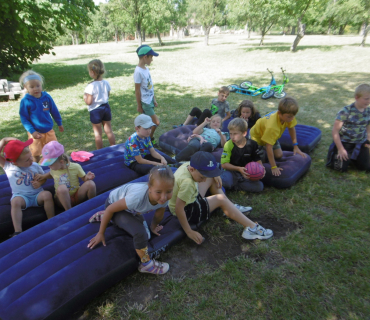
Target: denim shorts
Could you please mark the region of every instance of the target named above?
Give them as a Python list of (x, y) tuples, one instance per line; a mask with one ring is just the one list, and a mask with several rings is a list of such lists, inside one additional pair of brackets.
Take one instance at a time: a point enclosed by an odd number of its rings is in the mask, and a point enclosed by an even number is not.
[(11, 200), (16, 197), (22, 197), (25, 201), (26, 205), (24, 209), (23, 207), (22, 210), (24, 210), (30, 207), (40, 207), (40, 206), (37, 201), (38, 195), (43, 191), (40, 191), (40, 192), (34, 195), (32, 195), (28, 196), (17, 193), (14, 193), (12, 196)]
[(90, 119), (91, 123), (96, 124), (102, 123), (104, 121), (111, 121), (112, 116), (110, 107), (108, 103), (101, 105), (95, 109), (94, 108), (91, 112), (90, 110)]
[(152, 100), (150, 104), (145, 104), (147, 103), (142, 102), (142, 107), (145, 115), (151, 116), (155, 114), (154, 109), (155, 105), (154, 107), (154, 100)]

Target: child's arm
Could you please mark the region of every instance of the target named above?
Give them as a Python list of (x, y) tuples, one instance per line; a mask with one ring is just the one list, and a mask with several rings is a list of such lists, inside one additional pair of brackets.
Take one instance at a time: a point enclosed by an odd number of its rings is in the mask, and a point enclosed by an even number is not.
[(152, 232), (158, 236), (160, 236), (160, 234), (158, 232), (163, 229), (163, 226), (158, 224), (163, 220), (165, 209), (166, 208), (160, 208), (156, 210), (152, 220), (150, 228)]
[(34, 178), (35, 181), (40, 181), (44, 180), (51, 179), (53, 178), (49, 170), (49, 172), (42, 174), (36, 174)]
[(198, 244), (200, 244), (203, 242), (203, 238), (201, 234), (196, 231), (192, 230), (187, 220), (186, 214), (184, 210), (186, 204), (184, 201), (177, 197), (175, 207), (176, 215), (184, 231), (190, 239), (191, 239)]
[(339, 158), (344, 161), (346, 161), (350, 158), (348, 158), (348, 154), (346, 150), (344, 148), (340, 138), (340, 134), (339, 133), (343, 125), (343, 122), (338, 120), (335, 120), (335, 121), (332, 132), (333, 139), (338, 151), (338, 158)]
[(141, 99), (141, 90), (140, 92), (141, 83), (135, 83), (135, 93), (137, 104), (137, 110), (140, 114), (143, 113), (144, 113), (142, 106)]
[(269, 163), (270, 163), (271, 167), (272, 174), (275, 176), (280, 176), (281, 174), (280, 170), (281, 171), (284, 169), (282, 168), (278, 168), (276, 164), (273, 149), (273, 145), (269, 144), (266, 144), (266, 151)]
[(230, 163), (224, 163), (221, 165), (223, 169), (231, 171), (236, 171), (241, 173), (241, 174), (244, 178), (249, 180), (249, 174), (244, 167), (240, 167), (233, 165)]
[(95, 174), (90, 171), (86, 174), (86, 175), (81, 178), (84, 182), (85, 182), (89, 180), (93, 180), (95, 178)]
[(156, 99), (154, 95), (153, 98), (153, 102), (155, 107), (159, 106), (158, 105), (158, 102), (157, 104)]
[(196, 127), (193, 131), (193, 134), (202, 134), (204, 130), (203, 129), (206, 125), (210, 123), (210, 118), (206, 117), (208, 118), (205, 118), (204, 122)]
[(85, 102), (87, 105), (91, 105), (93, 101), (93, 96), (91, 94), (85, 93), (84, 94), (83, 98)]
[(104, 214), (103, 213), (99, 231), (95, 237), (91, 239), (87, 247), (91, 249), (93, 248), (101, 242), (102, 242), (104, 246), (106, 246), (104, 234), (107, 227), (115, 212), (123, 211), (128, 209), (126, 203), (125, 199), (120, 199), (122, 200), (117, 201), (110, 205), (106, 208)]
[(0, 166), (3, 167), (4, 167), (6, 160), (3, 156), (2, 153), (2, 151), (6, 144), (10, 141), (14, 140), (18, 140), (18, 139), (11, 137), (7, 137), (0, 140)]
[[(164, 157), (159, 154), (154, 148), (150, 148), (149, 150), (152, 157), (153, 157), (160, 160), (162, 165), (167, 165), (167, 162)], [(158, 163), (156, 162), (152, 162), (156, 165), (158, 165)], [(145, 160), (144, 158), (143, 160)]]
[(23, 98), (20, 104), (20, 108), (19, 113), (21, 121), (24, 127), (27, 132), (30, 132), (34, 139), (39, 139), (42, 137), (40, 133), (36, 131), (33, 125), (30, 121), (30, 118), (27, 105), (28, 104), (25, 100)]
[(227, 113), (226, 111), (226, 115), (225, 118), (222, 119), (222, 123), (223, 122), (227, 120), (231, 117), (231, 114), (229, 110)]
[(304, 158), (306, 158), (306, 154), (301, 151), (298, 146), (296, 135), (296, 132), (295, 127), (291, 127), (293, 128), (288, 128), (289, 133), (293, 143), (293, 149), (294, 155), (297, 154), (301, 155)]
[(54, 101), (49, 94), (49, 98), (51, 102), (50, 110), (50, 114), (51, 114), (54, 120), (57, 124), (60, 132), (64, 132), (64, 128), (62, 124), (62, 119), (58, 109)]
[(216, 129), (217, 133), (220, 135), (221, 141), (221, 147), (225, 147), (224, 146), (226, 142), (226, 136), (223, 134), (222, 133), (220, 129)]
[[(367, 125), (366, 129), (367, 133), (367, 142), (369, 142), (370, 140), (370, 125)], [(370, 144), (369, 143), (365, 143), (365, 147), (370, 148)]]

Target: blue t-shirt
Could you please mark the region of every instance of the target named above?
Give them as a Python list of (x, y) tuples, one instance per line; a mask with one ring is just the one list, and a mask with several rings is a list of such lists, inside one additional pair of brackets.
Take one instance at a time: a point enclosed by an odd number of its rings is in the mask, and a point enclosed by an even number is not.
[[(211, 143), (214, 148), (215, 148), (219, 145), (221, 141), (221, 137), (220, 136), (215, 129), (209, 128), (204, 128), (202, 134), (200, 134), (204, 139)], [(223, 132), (222, 134), (224, 134)]]
[(138, 133), (133, 133), (128, 139), (125, 143), (124, 148), (125, 148), (124, 153), (124, 159), (125, 157), (124, 164), (127, 166), (136, 161), (135, 156), (139, 156), (140, 154), (143, 158), (144, 157), (148, 154), (150, 154), (150, 149), (154, 147), (152, 145), (150, 136), (146, 138), (141, 138), (136, 134)]

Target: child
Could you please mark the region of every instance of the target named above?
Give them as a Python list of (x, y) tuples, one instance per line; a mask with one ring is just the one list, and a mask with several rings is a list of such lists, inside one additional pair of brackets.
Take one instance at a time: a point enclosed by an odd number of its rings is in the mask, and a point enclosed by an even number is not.
[(134, 246), (141, 261), (138, 270), (143, 273), (164, 274), (170, 269), (168, 263), (162, 263), (150, 258), (148, 252), (148, 241), (150, 238), (150, 232), (143, 216), (145, 213), (156, 210), (151, 223), (150, 229), (153, 234), (160, 236), (159, 231), (163, 229), (163, 226), (159, 225), (164, 216), (165, 209), (172, 195), (174, 184), (174, 177), (170, 167), (159, 165), (151, 169), (148, 183), (128, 183), (112, 191), (105, 203), (105, 211), (96, 213), (90, 218), (90, 222), (96, 220), (101, 222), (99, 233), (89, 242), (88, 247), (91, 249), (101, 242), (106, 246), (104, 233), (111, 219), (120, 228), (129, 233), (133, 238)]
[(283, 155), (278, 139), (281, 137), (285, 129), (287, 127), (293, 143), (294, 149), (293, 147), (294, 154), (300, 154), (304, 159), (307, 156), (299, 149), (296, 136), (295, 126), (297, 123), (295, 116), (298, 112), (299, 108), (296, 100), (290, 97), (286, 97), (279, 102), (278, 111), (271, 112), (258, 120), (250, 132), (251, 139), (257, 142), (259, 146), (265, 148), (268, 160), (271, 166), (271, 171), (274, 176), (280, 176), (282, 168), (278, 168), (274, 159), (280, 159)]
[(34, 139), (29, 148), (36, 163), (40, 162), (41, 151), (44, 145), (49, 142), (57, 140), (53, 127), (53, 118), (57, 124), (60, 132), (64, 132), (64, 129), (59, 111), (52, 98), (47, 92), (42, 91), (43, 79), (41, 75), (31, 70), (29, 70), (22, 74), (19, 81), (27, 91), (27, 93), (21, 101), (19, 114), (20, 114), (21, 121), (28, 133), (28, 137)]
[[(199, 108), (195, 107), (192, 109), (184, 123), (180, 125), (181, 126), (190, 124), (195, 116), (199, 119), (198, 120), (196, 125), (198, 126), (203, 123), (205, 119), (211, 117), (217, 113), (221, 116), (223, 122), (231, 117), (229, 104), (226, 100), (230, 92), (228, 87), (222, 86), (219, 90), (218, 97), (213, 99), (211, 103), (211, 109), (206, 109), (202, 112)], [(173, 128), (176, 128), (180, 126), (175, 125), (174, 124)]]
[(221, 157), (221, 165), (224, 170), (221, 176), (223, 186), (228, 189), (240, 190), (250, 192), (261, 192), (263, 189), (263, 183), (260, 181), (249, 181), (249, 175), (245, 168), (246, 164), (253, 161), (258, 162), (262, 165), (262, 158), (259, 152), (258, 144), (253, 140), (247, 138), (248, 123), (243, 118), (235, 118), (229, 123), (228, 127), (230, 136), (230, 140), (225, 144), (223, 153)]
[(159, 119), (154, 111), (154, 107), (158, 106), (154, 93), (154, 89), (153, 84), (149, 70), (145, 65), (151, 66), (150, 65), (153, 60), (153, 56), (158, 56), (159, 54), (153, 51), (151, 47), (147, 45), (141, 45), (136, 51), (138, 55), (139, 59), (139, 63), (135, 70), (134, 74), (135, 88), (135, 92), (137, 103), (137, 109), (139, 113), (143, 113), (151, 117), (152, 121), (155, 125), (152, 126), (150, 136), (152, 143), (156, 144), (154, 137), (154, 133), (156, 129), (160, 123)]
[(124, 154), (125, 158), (124, 164), (139, 174), (142, 175), (148, 174), (151, 169), (159, 163), (166, 165), (168, 161), (173, 162), (169, 156), (163, 156), (158, 153), (153, 147), (152, 142), (150, 136), (151, 132), (151, 128), (156, 125), (152, 121), (151, 117), (142, 113), (141, 115), (137, 116), (134, 121), (136, 133), (132, 134), (125, 143), (125, 150)]
[[(242, 237), (246, 239), (267, 239), (273, 236), (272, 231), (254, 223), (241, 213), (235, 206), (226, 196), (221, 189), (222, 183), (220, 177), (222, 171), (218, 168), (214, 156), (210, 153), (199, 151), (192, 156), (190, 161), (182, 165), (175, 173), (175, 184), (173, 192), (173, 196), (169, 203), (169, 208), (172, 214), (177, 216), (182, 227), (187, 236), (198, 244), (203, 243), (203, 238), (201, 234), (191, 229), (189, 223), (198, 223), (209, 219), (211, 212), (220, 207), (226, 215), (231, 219), (243, 225), (244, 229)], [(208, 189), (212, 195), (205, 198), (205, 195)]]
[[(184, 161), (189, 161), (191, 156), (196, 152), (200, 150), (201, 151), (212, 152), (219, 144), (223, 147), (226, 142), (226, 138), (225, 133), (222, 133), (220, 129), (222, 125), (222, 120), (220, 115), (216, 114), (210, 118), (212, 119), (206, 118), (202, 124), (198, 126), (193, 130), (193, 134), (189, 137), (188, 142), (189, 142), (188, 146), (181, 151), (175, 158), (177, 162)], [(210, 128), (205, 128), (209, 124)]]
[[(35, 179), (54, 179), (55, 194), (55, 198), (57, 205), (67, 210), (76, 205), (96, 196), (96, 187), (94, 182), (92, 181), (96, 176), (91, 172), (85, 173), (81, 166), (76, 163), (71, 163), (68, 156), (64, 152), (64, 147), (58, 141), (52, 141), (45, 145), (42, 151), (43, 158), (41, 165), (49, 166), (50, 170), (49, 172), (43, 175), (38, 175)], [(80, 186), (78, 177), (82, 179), (85, 182)]]
[(252, 101), (248, 100), (244, 100), (239, 104), (238, 108), (235, 113), (235, 117), (241, 118), (248, 122), (248, 128), (250, 129), (254, 126), (257, 121), (257, 120), (261, 118), (260, 114), (255, 107)]
[(103, 148), (102, 135), (102, 124), (111, 146), (115, 144), (115, 136), (111, 127), (111, 117), (112, 119), (111, 110), (108, 101), (111, 89), (109, 83), (105, 80), (103, 80), (103, 74), (106, 72), (103, 64), (100, 60), (96, 59), (89, 62), (88, 67), (89, 76), (95, 80), (89, 83), (84, 92), (84, 101), (88, 106), (88, 110), (90, 114), (90, 120), (92, 124), (95, 137), (96, 148), (99, 149)]
[(45, 211), (48, 219), (54, 217), (54, 204), (52, 195), (49, 191), (45, 191), (40, 187), (46, 180), (38, 181), (35, 180), (35, 174), (43, 174), (44, 172), (40, 165), (33, 161), (32, 155), (28, 147), (33, 143), (32, 138), (25, 142), (19, 141), (17, 138), (3, 138), (0, 142), (0, 154), (4, 147), (4, 155), (0, 155), (0, 165), (4, 170), (8, 178), (12, 190), (11, 205), (11, 214), (15, 232), (10, 237), (16, 236), (22, 232), (22, 211), (30, 207), (35, 207), (44, 206)]
[(366, 84), (360, 84), (355, 90), (355, 102), (350, 105), (345, 107), (337, 113), (336, 119), (332, 130), (333, 142), (329, 149), (327, 166), (328, 166), (342, 172), (346, 172), (351, 159), (359, 170), (363, 170), (370, 171), (370, 157), (369, 153), (370, 143), (370, 110), (368, 107), (370, 103), (370, 85)]

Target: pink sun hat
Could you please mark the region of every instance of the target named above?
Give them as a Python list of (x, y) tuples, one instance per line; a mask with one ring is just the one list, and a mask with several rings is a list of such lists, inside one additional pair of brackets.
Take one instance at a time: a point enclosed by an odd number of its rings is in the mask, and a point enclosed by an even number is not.
[(47, 166), (51, 166), (58, 158), (60, 156), (64, 153), (64, 147), (57, 141), (51, 141), (45, 145), (42, 150), (42, 160), (41, 165)]
[(73, 152), (71, 153), (71, 157), (73, 161), (84, 162), (90, 160), (91, 157), (95, 155), (94, 154), (89, 152), (83, 151), (76, 151), (78, 152)]

